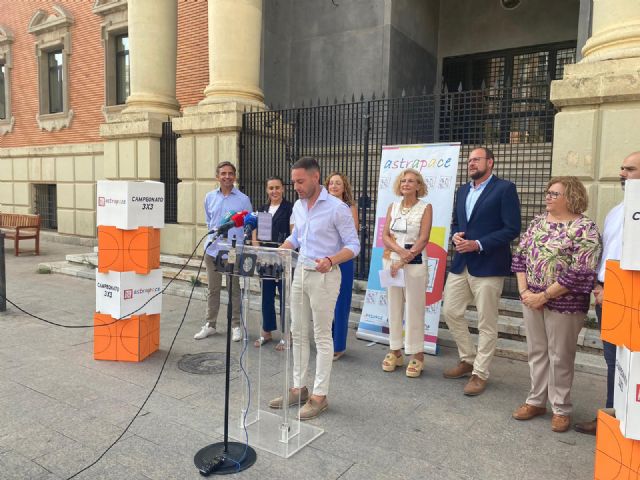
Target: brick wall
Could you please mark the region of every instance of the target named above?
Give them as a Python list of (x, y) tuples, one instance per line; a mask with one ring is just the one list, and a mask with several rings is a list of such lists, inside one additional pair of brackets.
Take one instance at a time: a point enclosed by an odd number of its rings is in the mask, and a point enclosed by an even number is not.
[[(102, 17), (92, 12), (93, 0), (0, 0), (0, 23), (10, 28), (15, 36), (12, 47), (13, 67), (10, 71), (11, 79), (12, 114), (16, 121), (12, 132), (0, 137), (0, 148), (23, 146), (54, 145), (100, 142), (99, 125), (105, 122), (102, 109), (105, 102), (104, 83), (104, 52), (101, 39), (101, 27)], [(51, 14), (53, 4), (60, 4), (72, 14), (75, 20), (71, 28), (71, 51), (69, 70), (69, 85), (70, 107), (74, 113), (70, 127), (54, 132), (40, 130), (36, 121), (39, 105), (37, 81), (37, 66), (34, 47), (35, 37), (27, 32), (29, 21), (38, 8)], [(177, 98), (182, 107), (196, 104), (204, 98), (203, 92), (208, 83), (207, 4), (205, 0), (178, 0), (178, 29)]]
[(207, 4), (206, 0), (178, 0), (178, 48), (176, 88), (178, 101), (183, 108), (187, 106), (195, 105), (204, 98), (204, 90), (209, 83), (208, 66), (208, 37)]
[[(0, 148), (8, 147), (82, 143), (99, 141), (99, 124), (105, 121), (101, 111), (104, 100), (104, 66), (100, 27), (101, 17), (92, 13), (92, 1), (61, 1), (56, 2), (48, 0), (0, 0), (0, 22), (11, 29), (14, 35), (12, 47), (13, 66), (10, 70), (11, 84), (12, 114), (16, 120), (12, 132), (0, 137)], [(74, 16), (74, 24), (70, 27), (71, 39), (71, 52), (69, 70), (69, 88), (70, 108), (75, 112), (70, 127), (54, 132), (49, 132), (39, 129), (36, 119), (39, 107), (37, 79), (37, 64), (34, 45), (35, 37), (26, 31), (32, 16), (39, 8), (50, 14), (54, 12), (50, 6), (60, 4)]]

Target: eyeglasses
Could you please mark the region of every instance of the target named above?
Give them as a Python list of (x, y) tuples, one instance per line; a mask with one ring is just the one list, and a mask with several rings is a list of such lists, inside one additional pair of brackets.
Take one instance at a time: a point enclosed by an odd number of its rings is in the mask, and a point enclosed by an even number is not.
[(545, 193), (545, 197), (550, 197), (554, 199), (556, 199), (559, 197), (564, 195), (564, 194), (560, 192), (550, 191), (546, 191)]
[(472, 157), (474, 158), (469, 158), (468, 163), (478, 163), (479, 161), (489, 159), (486, 157)]

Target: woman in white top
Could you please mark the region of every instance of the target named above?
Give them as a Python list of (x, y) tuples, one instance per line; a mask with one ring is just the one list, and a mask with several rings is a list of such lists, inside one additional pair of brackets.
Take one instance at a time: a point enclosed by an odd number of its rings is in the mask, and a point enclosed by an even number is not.
[(401, 350), (403, 346), (403, 316), (406, 316), (404, 346), (405, 353), (412, 356), (406, 370), (407, 377), (419, 377), (423, 369), (424, 357), (424, 328), (425, 300), (427, 280), (427, 260), (425, 248), (429, 239), (432, 222), (432, 206), (418, 199), (427, 195), (427, 187), (421, 174), (415, 169), (406, 169), (399, 174), (394, 183), (394, 193), (403, 199), (399, 202), (394, 202), (389, 206), (383, 233), (385, 252), (383, 263), (384, 269), (391, 269), (391, 275), (395, 277), (399, 270), (403, 270), (405, 287), (390, 287), (387, 290), (389, 319), (389, 334), (390, 350), (382, 362), (382, 370), (390, 372), (403, 365), (404, 361)]
[[(271, 231), (272, 237), (270, 242), (258, 242), (256, 229), (253, 232), (253, 245), (276, 247), (282, 244), (291, 232), (289, 221), (292, 213), (293, 204), (284, 198), (284, 183), (280, 177), (273, 176), (267, 179), (266, 190), (269, 201), (258, 209), (259, 212), (269, 212), (272, 217), (272, 227)], [(275, 294), (277, 289), (282, 303), (282, 281), (271, 278), (262, 278), (262, 285), (262, 334), (254, 343), (254, 347), (260, 347), (273, 339), (272, 332), (276, 330)], [(276, 346), (276, 350), (281, 351), (286, 347), (283, 338)]]

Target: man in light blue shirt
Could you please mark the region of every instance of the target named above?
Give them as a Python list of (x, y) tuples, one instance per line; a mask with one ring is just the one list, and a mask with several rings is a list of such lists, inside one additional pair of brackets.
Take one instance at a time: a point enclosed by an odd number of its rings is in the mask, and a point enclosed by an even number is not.
[[(493, 174), (491, 173), (488, 178), (477, 185), (475, 184), (475, 180), (472, 180), (469, 184), (469, 192), (465, 204), (467, 221), (469, 221), (476, 203), (481, 195), (485, 188), (489, 183), (493, 177)], [(479, 251), (482, 252), (482, 246), (481, 241), (475, 240), (478, 246)]]
[[(216, 177), (220, 186), (206, 195), (204, 205), (207, 228), (212, 230), (218, 227), (225, 214), (231, 211), (239, 212), (243, 210), (252, 211), (252, 206), (250, 200), (246, 195), (238, 190), (234, 185), (236, 178), (236, 167), (230, 162), (226, 161), (218, 164)], [(222, 282), (222, 274), (215, 269), (215, 258), (219, 248), (220, 240), (216, 240), (210, 244), (205, 253), (205, 263), (208, 280), (206, 323), (199, 332), (194, 335), (195, 340), (203, 339), (216, 333), (216, 324), (220, 303), (220, 294)], [(241, 295), (238, 277), (227, 275), (227, 286), (231, 285), (232, 291), (232, 341), (240, 341), (242, 337), (240, 325), (240, 313)], [(229, 229), (228, 238), (238, 237), (242, 239), (242, 228)], [(208, 238), (207, 243), (212, 239)]]
[[(359, 255), (360, 245), (350, 208), (339, 199), (329, 194), (320, 183), (320, 167), (313, 157), (301, 157), (292, 167), (292, 180), (299, 199), (293, 207), (292, 222), (295, 226), (292, 233), (280, 248), (300, 249), (300, 257), (291, 288), (291, 329), (293, 341), (293, 386), (287, 398), (279, 397), (269, 402), (270, 408), (282, 408), (284, 401), (291, 405), (306, 402), (299, 412), (299, 419), (304, 420), (313, 419), (328, 408), (327, 398), (331, 369), (333, 361), (333, 344), (331, 327), (342, 275), (337, 265)], [(312, 324), (317, 353), (316, 358), (316, 370), (313, 393), (310, 396), (306, 384), (310, 350), (309, 328)]]

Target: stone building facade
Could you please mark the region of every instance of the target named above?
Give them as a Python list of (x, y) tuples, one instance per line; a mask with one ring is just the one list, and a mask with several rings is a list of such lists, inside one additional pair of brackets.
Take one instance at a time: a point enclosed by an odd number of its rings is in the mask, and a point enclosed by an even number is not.
[[(397, 96), (404, 89), (440, 90), (447, 73), (444, 66), (456, 61), (473, 66), (475, 58), (516, 49), (577, 49), (577, 64), (564, 66), (564, 76), (552, 83), (552, 99), (559, 108), (554, 138), (553, 173), (577, 172), (589, 187), (593, 205), (590, 211), (599, 221), (620, 195), (616, 180), (619, 163), (627, 152), (640, 149), (640, 140), (629, 128), (640, 116), (640, 7), (635, 0), (333, 0), (96, 0), (90, 3), (67, 0), (0, 0), (0, 197), (0, 211), (33, 212), (39, 194), (46, 193), (56, 214), (55, 229), (62, 234), (95, 237), (95, 182), (99, 179), (159, 179), (162, 124), (171, 120), (177, 139), (178, 202), (176, 223), (167, 225), (163, 235), (162, 252), (188, 254), (205, 229), (202, 203), (205, 193), (215, 187), (215, 166), (222, 160), (238, 161), (243, 112), (265, 109), (265, 104), (287, 105), (309, 99), (341, 99), (359, 93)], [(127, 77), (125, 104), (121, 101), (124, 73)]]

